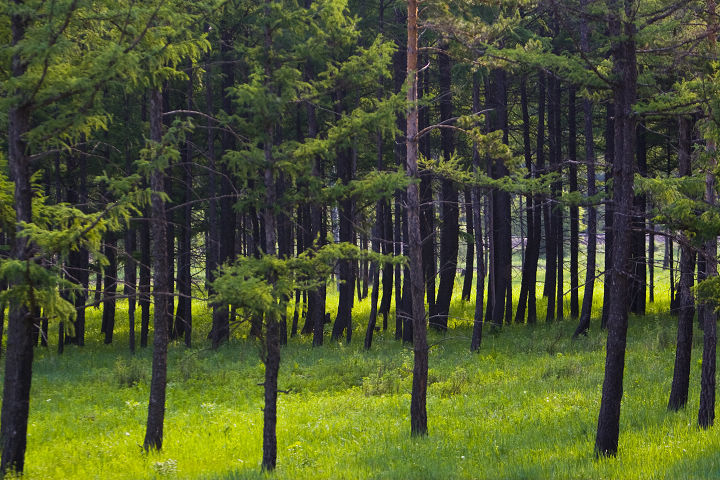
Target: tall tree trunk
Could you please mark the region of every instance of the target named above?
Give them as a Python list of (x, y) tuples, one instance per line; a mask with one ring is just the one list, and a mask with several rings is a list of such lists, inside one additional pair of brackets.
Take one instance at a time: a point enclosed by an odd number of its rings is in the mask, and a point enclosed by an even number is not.
[(609, 33), (612, 37), (613, 71), (615, 78), (613, 89), (615, 108), (615, 155), (613, 167), (614, 186), (613, 191), (614, 219), (613, 266), (609, 288), (609, 308), (605, 371), (595, 447), (596, 455), (613, 456), (617, 454), (621, 402), (623, 391), (623, 381), (628, 319), (628, 299), (630, 217), (634, 195), (634, 165), (635, 120), (632, 108), (636, 99), (637, 85), (637, 70), (635, 40), (635, 27), (632, 21), (635, 10), (634, 0), (624, 0), (624, 13), (619, 0), (607, 0), (610, 14), (608, 18)]
[[(70, 251), (67, 272), (70, 281), (81, 286), (80, 291), (76, 292), (74, 303), (76, 311), (76, 316), (74, 322), (74, 336), (67, 337), (66, 340), (79, 346), (84, 346), (85, 340), (85, 314), (89, 283), (89, 253), (87, 249), (82, 248), (77, 251)], [(75, 182), (69, 182), (66, 194), (67, 202), (73, 205), (84, 205), (87, 201), (87, 189), (86, 174), (87, 168), (85, 155), (81, 153), (78, 159), (77, 168), (74, 172)]]
[[(179, 223), (180, 227), (178, 246), (178, 272), (177, 276), (178, 296), (178, 303), (174, 326), (174, 337), (183, 336), (187, 347), (191, 347), (192, 327), (192, 278), (191, 274), (192, 204), (193, 179), (191, 142), (186, 140), (183, 150), (183, 164), (181, 168), (183, 175), (183, 196), (182, 219)], [(186, 104), (188, 110), (192, 109), (193, 99), (193, 83), (191, 74), (187, 85)]]
[[(557, 256), (557, 270), (556, 305), (557, 309), (556, 318), (561, 321), (564, 317), (564, 215), (562, 205), (556, 205), (553, 211), (555, 218), (555, 229)], [(555, 100), (553, 103), (559, 107), (554, 110), (555, 138), (556, 147), (555, 152), (555, 162), (558, 175), (558, 179), (555, 190), (557, 198), (563, 195), (562, 178), (563, 163), (562, 156), (562, 125), (561, 121), (562, 105), (561, 82), (558, 78), (555, 83), (555, 90), (553, 96)]]
[[(673, 378), (668, 406), (669, 410), (676, 411), (684, 407), (687, 402), (688, 396), (693, 330), (693, 321), (695, 313), (695, 304), (693, 292), (696, 256), (694, 249), (688, 243), (689, 239), (685, 238), (685, 242), (681, 246), (679, 293), (679, 310), (676, 352)], [(679, 122), (679, 173), (681, 177), (691, 175), (691, 143), (692, 121), (686, 117), (680, 117)]]
[[(715, 399), (716, 373), (717, 315), (713, 310), (714, 305), (705, 305), (703, 309), (704, 325), (703, 354), (701, 376), (701, 387), (698, 418), (698, 423), (701, 428), (707, 428), (713, 425), (715, 414)], [(717, 238), (713, 237), (707, 240), (702, 251), (706, 261), (706, 278), (712, 278), (717, 276)], [(716, 205), (716, 182), (714, 172), (717, 166), (717, 161), (711, 160), (705, 176), (705, 192), (704, 199), (710, 205)], [(708, 0), (708, 11), (710, 20), (708, 26), (710, 52), (717, 58), (716, 45), (717, 30), (716, 5), (715, 0)], [(716, 153), (716, 141), (708, 139), (706, 150), (712, 155)]]
[[(562, 187), (557, 180), (551, 184), (551, 191), (549, 211), (547, 217), (548, 223), (545, 228), (546, 236), (546, 272), (544, 293), (548, 299), (547, 304), (546, 321), (551, 323), (556, 317), (556, 311), (558, 272), (560, 269), (558, 265), (558, 213), (559, 207), (555, 200), (559, 193), (558, 189)], [(551, 75), (548, 79), (548, 93), (547, 97), (548, 107), (548, 129), (550, 170), (555, 173), (559, 168), (558, 161), (560, 157), (558, 153), (560, 147), (557, 132), (560, 127), (557, 123), (557, 112), (561, 108), (557, 85), (559, 81)]]
[[(9, 306), (9, 313), (2, 408), (0, 415), (0, 445), (2, 449), (0, 473), (5, 474), (9, 469), (19, 473), (23, 472), (29, 410), (33, 355), (32, 332), (36, 319), (32, 318), (31, 310), (24, 305), (12, 302)], [(14, 206), (16, 217), (16, 234), (12, 244), (10, 258), (20, 261), (30, 261), (32, 247), (26, 238), (20, 235), (19, 222), (32, 222), (32, 195), (30, 161), (27, 154), (26, 136), (30, 128), (30, 108), (25, 104), (20, 103), (12, 105), (8, 112), (8, 161), (11, 179), (14, 183)], [(16, 10), (10, 16), (13, 47), (25, 39), (26, 21), (25, 13)], [(15, 53), (12, 58), (11, 75), (15, 78), (23, 76), (28, 67), (19, 54)]]
[[(591, 203), (588, 207), (587, 226), (587, 259), (585, 285), (582, 307), (579, 323), (573, 335), (574, 339), (581, 334), (586, 334), (590, 326), (594, 294), (597, 248), (597, 210)], [(585, 151), (585, 160), (587, 171), (587, 192), (589, 198), (597, 195), (596, 178), (593, 121), (593, 103), (588, 99), (583, 99), (583, 106)], [(589, 52), (589, 30), (587, 20), (583, 20), (581, 26), (581, 49), (585, 52)], [(582, 0), (581, 7), (584, 11), (587, 7), (588, 0)]]
[[(431, 312), (435, 308), (436, 278), (437, 274), (436, 253), (435, 211), (433, 201), (433, 175), (431, 170), (420, 170), (420, 197), (421, 233), (423, 240), (423, 267), (425, 277), (427, 302)], [(419, 73), (419, 88), (418, 93), (419, 97), (430, 97), (430, 72), (428, 68)], [(419, 140), (419, 152), (425, 158), (431, 158), (430, 136), (426, 135)], [(419, 131), (430, 125), (430, 108), (424, 107), (419, 109)], [(422, 56), (421, 64), (426, 64), (426, 56)]]
[[(458, 194), (457, 187), (451, 179), (443, 179), (441, 183), (441, 210), (442, 220), (440, 230), (440, 265), (439, 274), (440, 280), (434, 309), (430, 316), (430, 325), (440, 331), (446, 331), (448, 324), (448, 316), (457, 269), (457, 262), (459, 238), (459, 221)], [(446, 45), (442, 44), (438, 57), (439, 81), (440, 97), (440, 121), (444, 122), (452, 118), (451, 71), (451, 64)], [(441, 131), (441, 147), (444, 160), (449, 161), (455, 150), (453, 130), (444, 127)]]
[(614, 237), (614, 231), (613, 227), (614, 217), (614, 208), (612, 196), (611, 182), (614, 174), (615, 148), (615, 118), (616, 106), (612, 103), (608, 103), (606, 113), (605, 144), (606, 142), (605, 155), (606, 172), (605, 181), (605, 235), (604, 240), (605, 248), (604, 259), (605, 271), (604, 278), (603, 301), (601, 324), (601, 329), (606, 329), (611, 301), (610, 296), (610, 283), (612, 274)]
[[(631, 312), (640, 315), (644, 315), (646, 307), (646, 262), (645, 249), (646, 245), (645, 224), (646, 195), (636, 195), (634, 203), (632, 246), (633, 252), (632, 256), (633, 272), (631, 287)], [(647, 152), (646, 131), (645, 127), (642, 123), (637, 126), (637, 156), (638, 172), (640, 175), (647, 176)]]
[[(491, 207), (492, 225), (490, 229), (493, 238), (492, 243), (492, 254), (491, 293), (493, 297), (490, 319), (494, 326), (501, 326), (507, 311), (506, 301), (510, 303), (512, 262), (510, 193), (495, 188), (491, 193)], [(490, 71), (489, 87), (486, 94), (488, 106), (492, 111), (488, 116), (489, 131), (503, 130), (503, 141), (507, 143), (507, 134), (506, 73), (498, 68)], [(498, 179), (508, 175), (509, 171), (503, 162), (496, 159), (491, 159), (491, 177)], [(505, 318), (505, 322), (510, 322), (512, 318)]]
[[(150, 174), (151, 198), (151, 227), (152, 253), (155, 271), (153, 292), (154, 304), (154, 332), (152, 370), (146, 432), (143, 447), (145, 451), (162, 449), (166, 390), (167, 367), (168, 329), (167, 303), (168, 297), (167, 233), (166, 226), (165, 205), (160, 193), (165, 191), (163, 169), (157, 168)], [(149, 93), (150, 107), (150, 140), (159, 144), (162, 139), (162, 92), (158, 89), (152, 89)]]
[[(348, 344), (352, 334), (352, 311), (354, 300), (355, 271), (350, 260), (340, 260), (338, 263), (340, 284), (337, 316), (332, 331), (332, 340), (339, 340), (346, 331)], [(340, 242), (354, 243), (353, 218), (354, 201), (350, 196), (339, 201), (339, 226)], [(354, 176), (353, 155), (349, 150), (338, 153), (337, 160), (337, 166), (338, 180), (344, 185), (348, 185)]]
[[(571, 295), (570, 308), (571, 317), (574, 319), (578, 318), (580, 313), (579, 301), (579, 208), (576, 204), (570, 207), (570, 291)], [(574, 85), (569, 86), (568, 129), (569, 187), (570, 192), (576, 192), (578, 188), (577, 155), (577, 128), (576, 105), (576, 89)]]
[[(396, 264), (394, 274), (395, 322), (394, 339), (403, 340), (403, 320), (408, 314), (403, 311), (402, 294), (402, 267)], [(404, 86), (407, 76), (407, 58), (408, 52), (406, 47), (399, 38), (397, 41), (398, 47), (393, 58), (393, 75), (394, 91), (399, 93)], [(402, 254), (402, 210), (401, 205), (403, 195), (401, 191), (397, 191), (394, 196), (393, 239), (393, 253), (397, 256)], [(407, 156), (407, 149), (405, 143), (407, 124), (407, 118), (402, 115), (398, 115), (396, 120), (399, 133), (396, 137), (394, 152), (396, 165), (405, 165)], [(398, 28), (407, 24), (407, 13), (401, 8), (395, 8), (395, 22)]]
[[(540, 224), (535, 221), (540, 218), (535, 211), (540, 208), (532, 203), (537, 199), (530, 195), (526, 196), (527, 215), (527, 246), (525, 250), (522, 272), (521, 287), (515, 319), (516, 324), (525, 322), (526, 304), (528, 308), (528, 323), (534, 323), (536, 319), (535, 306), (535, 296), (537, 267), (539, 256)], [(530, 139), (530, 119), (528, 107), (527, 84), (526, 78), (521, 79), (521, 106), (523, 122), (523, 139), (525, 162), (529, 177), (534, 177), (535, 173), (532, 163), (532, 157)], [(530, 313), (531, 309), (533, 313), (531, 317)]]
[[(424, 296), (425, 286), (422, 265), (422, 239), (420, 233), (420, 202), (418, 184), (413, 182), (407, 187), (408, 206), (407, 210), (410, 258), (409, 264), (411, 281), (413, 320), (413, 337), (414, 360), (411, 403), (411, 432), (412, 436), (427, 435), (428, 431), (427, 422), (426, 399), (428, 374), (428, 348), (426, 334), (425, 305)], [(418, 9), (417, 0), (408, 0), (408, 18), (407, 72), (411, 80), (407, 96), (410, 107), (407, 117), (407, 176), (413, 180), (418, 178), (417, 158), (418, 152), (417, 67), (417, 56), (418, 34), (417, 17)]]
[[(485, 293), (484, 288), (484, 283), (486, 275), (483, 246), (482, 211), (481, 192), (479, 186), (474, 186), (471, 194), (472, 202), (472, 220), (474, 224), (475, 241), (477, 261), (476, 290), (476, 298), (473, 327), (470, 351), (478, 351), (482, 342), (483, 316), (483, 306)], [(481, 110), (480, 99), (480, 89), (478, 72), (473, 75), (473, 111), (477, 112)], [(473, 168), (476, 173), (480, 173), (480, 155), (476, 144), (474, 145), (473, 152)]]

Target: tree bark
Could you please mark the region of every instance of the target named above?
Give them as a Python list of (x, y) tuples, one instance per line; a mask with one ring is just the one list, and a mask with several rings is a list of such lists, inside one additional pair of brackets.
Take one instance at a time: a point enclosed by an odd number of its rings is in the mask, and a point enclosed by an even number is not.
[[(425, 288), (422, 265), (422, 239), (420, 233), (420, 202), (418, 184), (413, 182), (407, 187), (408, 206), (407, 210), (410, 258), (409, 264), (411, 281), (413, 319), (413, 338), (414, 360), (411, 401), (411, 435), (416, 436), (423, 436), (428, 434), (426, 403), (428, 372), (428, 350), (426, 330), (424, 292)], [(407, 97), (410, 108), (407, 115), (407, 176), (412, 180), (416, 180), (418, 176), (417, 160), (418, 150), (417, 65), (418, 28), (417, 23), (418, 4), (416, 0), (408, 0), (408, 9), (407, 30), (408, 34), (407, 57), (407, 72), (410, 77), (410, 86)]]
[[(430, 325), (440, 331), (446, 331), (448, 324), (448, 316), (457, 269), (457, 262), (459, 238), (459, 223), (458, 192), (455, 183), (449, 179), (441, 179), (441, 210), (442, 220), (440, 230), (440, 253), (439, 284), (434, 310), (430, 315)], [(440, 100), (440, 122), (448, 121), (452, 116), (451, 73), (451, 65), (446, 45), (442, 45), (438, 57)], [(444, 160), (449, 161), (454, 152), (454, 135), (452, 129), (442, 128), (441, 133), (441, 148)]]
[[(33, 355), (32, 332), (35, 321), (31, 314), (31, 310), (24, 305), (10, 303), (9, 312), (2, 409), (0, 415), (0, 444), (2, 451), (0, 470), (2, 474), (12, 470), (19, 473), (23, 472), (29, 410)], [(30, 110), (28, 105), (21, 103), (12, 106), (7, 113), (8, 117), (8, 161), (11, 179), (14, 183), (14, 204), (17, 226), (10, 254), (11, 259), (28, 262), (31, 255), (31, 246), (27, 239), (19, 234), (19, 222), (32, 222), (32, 195), (30, 161), (27, 155), (27, 145), (25, 137), (30, 128)], [(28, 19), (18, 11), (10, 15), (10, 22), (13, 47), (24, 39)], [(21, 77), (26, 73), (27, 65), (17, 52), (12, 58), (11, 74), (13, 78)]]
[[(597, 248), (597, 210), (593, 205), (589, 205), (587, 220), (587, 259), (584, 295), (579, 323), (573, 335), (574, 339), (581, 334), (586, 334), (590, 326), (594, 295)], [(596, 181), (593, 118), (593, 103), (588, 99), (583, 99), (583, 106), (585, 151), (585, 160), (587, 167), (587, 191), (588, 197), (594, 197), (597, 193)], [(581, 49), (585, 52), (589, 52), (589, 33), (588, 22), (584, 19), (581, 25)], [(584, 11), (587, 7), (588, 0), (582, 0), (581, 7)]]
[(105, 268), (103, 303), (102, 330), (104, 334), (104, 344), (112, 344), (115, 322), (117, 286), (117, 277), (118, 273), (117, 262), (117, 240), (114, 233), (109, 233), (105, 245), (104, 252), (109, 264)]
[[(573, 319), (577, 319), (580, 313), (579, 300), (579, 207), (573, 204), (570, 208), (570, 292), (571, 296), (570, 305), (570, 314)], [(571, 85), (568, 90), (568, 132), (569, 186), (570, 192), (576, 192), (578, 188), (577, 155), (577, 140), (576, 89), (574, 85)]]
[[(168, 332), (167, 302), (168, 292), (167, 238), (165, 208), (160, 192), (164, 192), (164, 170), (157, 168), (150, 174), (151, 198), (151, 239), (155, 273), (153, 290), (154, 306), (154, 333), (152, 371), (146, 432), (143, 447), (146, 451), (162, 449), (166, 391)], [(150, 140), (157, 143), (162, 142), (162, 92), (158, 89), (151, 89), (149, 94), (150, 106)]]
[[(686, 243), (690, 240), (685, 237), (685, 242), (681, 246), (679, 292), (679, 307), (678, 326), (675, 361), (673, 378), (668, 406), (668, 410), (677, 411), (686, 405), (688, 398), (692, 345), (693, 327), (693, 321), (695, 313), (695, 302), (692, 290), (694, 283), (696, 253), (692, 247)], [(679, 120), (679, 176), (688, 176), (692, 175), (691, 158), (691, 139), (692, 123), (690, 119), (682, 116)]]
[(635, 118), (632, 110), (637, 90), (637, 70), (635, 40), (635, 27), (632, 21), (635, 9), (634, 0), (624, 0), (624, 13), (619, 0), (606, 0), (609, 10), (608, 25), (612, 39), (613, 71), (615, 78), (613, 85), (613, 94), (615, 106), (615, 155), (613, 167), (614, 188), (613, 193), (615, 236), (613, 246), (613, 261), (609, 289), (609, 308), (605, 371), (595, 446), (596, 455), (613, 456), (617, 454), (627, 332), (628, 311), (629, 261), (630, 254), (629, 247), (630, 217), (634, 195), (634, 167)]

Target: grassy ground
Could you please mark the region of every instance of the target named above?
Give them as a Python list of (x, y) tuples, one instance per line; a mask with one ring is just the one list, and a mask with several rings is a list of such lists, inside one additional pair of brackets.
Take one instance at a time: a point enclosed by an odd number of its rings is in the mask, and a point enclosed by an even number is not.
[[(717, 427), (703, 432), (695, 426), (698, 406), (700, 339), (696, 337), (689, 406), (681, 413), (666, 412), (674, 355), (675, 320), (667, 315), (667, 294), (657, 290), (664, 303), (651, 305), (648, 317), (631, 318), (618, 459), (594, 460), (593, 448), (604, 361), (604, 338), (595, 321), (590, 335), (573, 342), (570, 337), (575, 325), (568, 320), (548, 325), (506, 327), (500, 332), (486, 332), (480, 354), (469, 353), (471, 306), (456, 300), (452, 312), (455, 321), (446, 337), (431, 332), (430, 377), (428, 404), (430, 435), (426, 438), (409, 438), (411, 350), (393, 341), (391, 331), (378, 333), (371, 353), (361, 350), (368, 305), (365, 301), (355, 308), (356, 335), (352, 345), (332, 344), (313, 349), (308, 338), (293, 339), (283, 353), (279, 387), (290, 391), (278, 401), (278, 478), (390, 478), (405, 479), (490, 478), (717, 478), (720, 474), (720, 438)], [(146, 456), (141, 452), (148, 396), (150, 350), (140, 351), (134, 358), (126, 351), (127, 332), (120, 328), (114, 346), (100, 344), (97, 311), (91, 317), (86, 348), (68, 348), (63, 356), (41, 348), (36, 358), (29, 429), (26, 478), (126, 479), (163, 478), (218, 479), (260, 478), (262, 409), (261, 386), (263, 369), (255, 343), (239, 338), (215, 352), (207, 349), (208, 312), (197, 308), (197, 349), (188, 350), (178, 344), (171, 346), (164, 451)]]

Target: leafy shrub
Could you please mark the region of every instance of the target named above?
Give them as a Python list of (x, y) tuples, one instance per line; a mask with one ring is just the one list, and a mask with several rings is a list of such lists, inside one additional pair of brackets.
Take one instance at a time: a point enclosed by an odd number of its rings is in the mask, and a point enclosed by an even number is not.
[(114, 376), (118, 383), (122, 387), (131, 387), (138, 384), (147, 382), (148, 376), (146, 368), (139, 359), (133, 357), (129, 359), (119, 359), (115, 362), (114, 369)]

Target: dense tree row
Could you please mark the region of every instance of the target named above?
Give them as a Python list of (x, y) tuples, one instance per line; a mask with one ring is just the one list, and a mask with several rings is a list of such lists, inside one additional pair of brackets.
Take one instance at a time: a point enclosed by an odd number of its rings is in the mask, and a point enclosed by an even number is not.
[[(628, 314), (642, 315), (655, 297), (656, 260), (671, 272), (671, 308), (678, 316), (677, 354), (668, 408), (676, 411), (687, 403), (694, 314), (704, 335), (699, 425), (709, 427), (714, 421), (717, 270), (716, 144), (720, 136), (716, 60), (717, 21), (714, 0), (542, 0), (535, 2), (427, 1), (420, 12), (416, 1), (266, 0), (107, 2), (102, 0), (26, 1), (3, 1), (2, 124), (0, 170), (0, 328), (8, 316), (1, 426), (2, 470), (23, 470), (34, 346), (52, 344), (56, 325), (58, 353), (68, 344), (83, 346), (87, 335), (103, 334), (105, 344), (114, 342), (118, 301), (128, 301), (129, 350), (147, 347), (152, 332), (153, 364), (144, 449), (162, 449), (168, 343), (180, 339), (192, 347), (194, 305), (209, 305), (213, 322), (202, 334), (214, 349), (229, 341), (239, 326), (258, 339), (265, 367), (263, 469), (275, 469), (278, 378), (282, 346), (297, 335), (311, 335), (314, 348), (328, 339), (349, 341), (364, 326), (364, 348), (371, 349), (374, 331), (394, 329), (395, 339), (414, 344), (411, 433), (427, 435), (428, 326), (443, 333), (462, 322), (472, 323), (471, 351), (481, 349), (484, 324), (498, 331), (504, 324), (577, 319), (568, 332), (584, 335), (595, 319), (607, 332), (607, 357), (596, 441), (596, 455), (617, 454)], [(452, 298), (475, 302), (474, 319), (452, 318)], [(102, 307), (101, 332), (85, 329), (85, 310)], [(354, 302), (370, 296), (370, 319), (353, 316)], [(338, 311), (328, 309), (329, 280), (337, 280)], [(593, 297), (601, 290), (602, 308), (593, 310)]]

